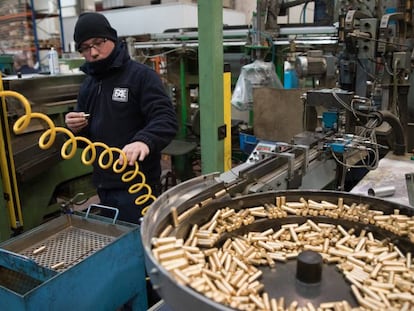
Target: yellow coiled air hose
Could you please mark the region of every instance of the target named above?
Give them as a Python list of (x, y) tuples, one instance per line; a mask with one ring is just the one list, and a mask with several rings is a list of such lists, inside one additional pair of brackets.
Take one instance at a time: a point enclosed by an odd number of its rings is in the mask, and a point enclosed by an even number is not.
[[(61, 151), (61, 155), (63, 159), (70, 159), (75, 156), (78, 146), (79, 141), (87, 144), (81, 154), (81, 160), (84, 165), (91, 165), (96, 159), (96, 147), (101, 147), (105, 150), (99, 155), (98, 164), (102, 169), (109, 169), (111, 166), (115, 173), (121, 173), (125, 171), (128, 165), (126, 155), (121, 149), (114, 147), (110, 147), (101, 142), (93, 142), (86, 138), (81, 136), (76, 136), (69, 130), (65, 128), (55, 126), (54, 122), (45, 114), (36, 112), (32, 112), (30, 104), (24, 96), (14, 91), (2, 91), (0, 96), (16, 97), (24, 106), (25, 114), (20, 117), (14, 124), (13, 129), (16, 134), (21, 134), (29, 126), (31, 119), (36, 118), (40, 119), (46, 122), (49, 128), (43, 132), (39, 139), (39, 147), (44, 150), (50, 148), (55, 141), (58, 132), (64, 133), (68, 138), (62, 146)], [(152, 188), (146, 183), (146, 177), (139, 169), (138, 162), (135, 162), (134, 169), (124, 172), (121, 178), (123, 182), (130, 182), (139, 175), (142, 181), (131, 185), (127, 191), (131, 194), (138, 193), (141, 189), (146, 188), (147, 192), (138, 196), (135, 200), (135, 205), (140, 205), (145, 203), (149, 200), (155, 201), (156, 197), (152, 193)], [(123, 159), (123, 166), (119, 165), (119, 156), (114, 162), (114, 154), (118, 153)], [(142, 211), (143, 216), (150, 205), (147, 205)]]

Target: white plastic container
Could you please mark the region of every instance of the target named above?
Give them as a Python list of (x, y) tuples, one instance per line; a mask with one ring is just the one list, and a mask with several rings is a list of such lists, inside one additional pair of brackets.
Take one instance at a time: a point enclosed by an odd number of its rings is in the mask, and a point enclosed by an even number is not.
[(55, 75), (60, 73), (60, 71), (59, 60), (57, 51), (52, 47), (49, 52), (48, 56), (49, 64), (49, 70), (51, 75)]

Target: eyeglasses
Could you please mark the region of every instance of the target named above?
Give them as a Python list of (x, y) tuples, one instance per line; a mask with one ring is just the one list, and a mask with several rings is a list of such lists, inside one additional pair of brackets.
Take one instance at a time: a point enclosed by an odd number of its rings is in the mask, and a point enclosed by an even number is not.
[(94, 40), (91, 44), (85, 44), (80, 46), (78, 50), (79, 53), (83, 54), (89, 52), (93, 48), (97, 50), (99, 52), (103, 45), (107, 40), (108, 39), (104, 38), (102, 39), (98, 39)]

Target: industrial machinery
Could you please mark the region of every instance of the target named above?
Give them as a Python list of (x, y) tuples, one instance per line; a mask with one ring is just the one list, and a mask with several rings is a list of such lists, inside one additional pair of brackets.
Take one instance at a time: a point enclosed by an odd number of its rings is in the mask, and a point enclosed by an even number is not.
[[(362, 169), (357, 174), (364, 175), (363, 171), (376, 169), (379, 159), (392, 149), (395, 155), (403, 155), (414, 147), (412, 133), (408, 128), (413, 124), (410, 112), (413, 100), (409, 100), (412, 67), (411, 62), (413, 47), (412, 36), (412, 1), (381, 1), (367, 4), (356, 1), (338, 2), (338, 21), (332, 20), (332, 26), (336, 26), (336, 31), (330, 33), (328, 27), (320, 27), (316, 22), (311, 24), (293, 27), (273, 23), (283, 10), (283, 3), (279, 1), (258, 1), (257, 28), (250, 32), (252, 39), (258, 37), (256, 45), (264, 47), (271, 36), (274, 48), (283, 47), (285, 61), (295, 59), (295, 68), (304, 88), (312, 87), (312, 91), (305, 89), (302, 96), (303, 105), (302, 123), (304, 131), (294, 135), (291, 142), (287, 141), (288, 145), (306, 145), (311, 150), (323, 155), (329, 168), (330, 159), (337, 163), (336, 174), (329, 189), (347, 190), (345, 183), (346, 175), (353, 173), (352, 169)], [(256, 117), (254, 127), (261, 127), (261, 134), (271, 135), (265, 133), (280, 115), (275, 113), (274, 118)], [(291, 189), (297, 187), (304, 189), (321, 189), (319, 184), (313, 185), (299, 182), (288, 184), (278, 182), (281, 188), (272, 186), (266, 189)], [(262, 103), (263, 98), (256, 97), (253, 104), (262, 108), (253, 111), (255, 115), (278, 108), (278, 102)], [(291, 5), (299, 5), (301, 1), (291, 1)], [(259, 52), (256, 57), (270, 57)], [(269, 138), (257, 136), (258, 140), (269, 140)], [(334, 4), (329, 1), (324, 1), (330, 8)], [(283, 115), (284, 111), (281, 108), (278, 112)], [(298, 105), (291, 109), (302, 108)], [(324, 178), (310, 179), (319, 181)], [(310, 175), (312, 170), (305, 170)]]
[(338, 2), (339, 17), (338, 24), (337, 43), (323, 52), (318, 48), (305, 53), (300, 44), (295, 44), (292, 53), (298, 55), (296, 59), (296, 70), (299, 76), (319, 80), (318, 87), (332, 87), (333, 81), (339, 89), (352, 92), (379, 110), (387, 110), (397, 117), (403, 129), (404, 139), (409, 151), (414, 147), (412, 133), (409, 129), (413, 122), (412, 117), (413, 108), (410, 89), (411, 85), (413, 38), (413, 22), (412, 1), (380, 1), (376, 3), (362, 3), (357, 1)]
[[(1, 138), (3, 142), (1, 153), (1, 187), (4, 200), (0, 205), (2, 209), (0, 233), (0, 240), (3, 241), (22, 232), (36, 227), (48, 220), (60, 215), (62, 211), (62, 206), (85, 202), (95, 191), (90, 181), (91, 168), (81, 164), (79, 158), (63, 161), (60, 154), (60, 147), (64, 141), (64, 136), (59, 136), (53, 147), (48, 150), (41, 150), (38, 145), (38, 140), (42, 132), (46, 129), (47, 125), (36, 119), (23, 134), (17, 135), (12, 131), (13, 123), (25, 112), (20, 102), (15, 98), (6, 96), (2, 98), (1, 119)], [(48, 115), (56, 125), (64, 125), (64, 114), (74, 108), (79, 87), (84, 78), (84, 74), (65, 74), (53, 76), (37, 74), (20, 77), (10, 76), (3, 78), (4, 91), (13, 91), (23, 95), (30, 101), (33, 111), (40, 112)]]
[[(330, 309), (344, 309), (361, 306), (369, 310), (413, 308), (412, 282), (413, 210), (407, 206), (344, 192), (346, 176), (354, 169), (375, 170), (381, 157), (389, 151), (402, 156), (413, 147), (409, 116), (410, 106), (409, 93), (411, 81), (413, 1), (340, 1), (337, 5), (338, 18), (322, 25), (279, 25), (275, 19), (284, 10), (282, 1), (258, 1), (256, 28), (250, 30), (246, 40), (239, 39), (240, 44), (254, 43), (256, 50), (255, 57), (280, 64), (280, 55), (295, 63), (299, 77), (313, 81), (303, 93), (303, 113), (296, 117), (303, 119), (303, 131), (294, 135), (290, 141), (275, 141), (258, 138), (258, 143), (245, 162), (223, 173), (204, 175), (185, 181), (161, 195), (153, 205), (144, 220), (141, 228), (148, 272), (154, 287), (172, 310), (232, 310), (237, 309), (280, 310), (280, 304), (292, 310), (300, 307)], [(318, 243), (301, 237), (316, 234), (314, 224), (328, 227), (341, 234), (322, 238)], [(385, 253), (369, 253), (367, 240), (379, 242)], [(393, 268), (382, 268), (388, 264), (400, 266), (410, 277), (396, 276)], [(382, 257), (397, 259), (400, 263), (383, 261)], [(269, 122), (277, 122), (279, 115), (275, 108), (274, 118)], [(392, 220), (398, 218), (405, 224), (401, 227)], [(327, 4), (331, 10), (334, 5), (329, 1), (318, 1)], [(382, 291), (388, 285), (396, 292)], [(382, 283), (397, 280), (393, 286)], [(295, 5), (306, 1), (290, 1)], [(309, 250), (312, 263), (306, 257)], [(313, 264), (320, 273), (314, 273)], [(381, 278), (375, 278), (381, 269)], [(372, 283), (378, 287), (371, 291)], [(305, 264), (305, 273), (300, 267)]]
[[(1, 151), (2, 159), (2, 178), (10, 218), (15, 237), (5, 236), (6, 241), (0, 244), (0, 307), (21, 310), (88, 310), (96, 308), (103, 310), (114, 310), (126, 305), (133, 310), (147, 310), (146, 281), (139, 226), (123, 222), (117, 221), (119, 211), (112, 207), (90, 204), (86, 212), (74, 210), (74, 204), (86, 203), (90, 176), (90, 168), (82, 170), (86, 161), (92, 163), (96, 157), (81, 158), (71, 159), (83, 151), (77, 147), (76, 138), (69, 130), (55, 124), (62, 124), (62, 114), (70, 109), (66, 104), (74, 105), (75, 100), (71, 99), (67, 102), (55, 103), (55, 113), (46, 114), (40, 107), (32, 104), (20, 93), (8, 90), (0, 92), (3, 99), (2, 112), (4, 112), (2, 123), (2, 131), (5, 143)], [(22, 197), (19, 193), (36, 198), (40, 194), (48, 194), (46, 202), (38, 200), (36, 214), (30, 210), (30, 206), (20, 205)], [(95, 215), (96, 209), (110, 209), (116, 215), (111, 219)], [(46, 183), (40, 185), (46, 188), (35, 192), (33, 181), (40, 177), (48, 179)], [(23, 217), (30, 220), (33, 227), (23, 227)], [(26, 182), (33, 187), (26, 192), (21, 191)], [(25, 145), (23, 149), (11, 148), (12, 143)], [(75, 79), (74, 90), (77, 90), (79, 80)], [(33, 162), (29, 159), (15, 162), (30, 155)], [(65, 194), (72, 194), (70, 198), (62, 199)], [(131, 173), (139, 174), (138, 166), (135, 166), (136, 170)], [(8, 117), (15, 121), (8, 123)], [(68, 162), (62, 166), (63, 159)], [(49, 105), (45, 102), (45, 111)], [(15, 135), (12, 137), (10, 127)], [(43, 213), (51, 211), (52, 215)], [(94, 148), (91, 142), (90, 148)]]
[[(160, 196), (144, 219), (141, 229), (146, 259), (146, 266), (154, 287), (163, 299), (167, 310), (242, 310), (246, 309), (263, 310), (294, 310), (305, 307), (326, 309), (363, 307), (372, 310), (375, 306), (389, 310), (413, 307), (412, 282), (412, 254), (414, 247), (412, 220), (414, 212), (411, 208), (372, 197), (367, 197), (343, 192), (308, 190), (273, 191), (251, 194), (242, 194), (221, 181), (220, 174), (211, 174), (186, 181)], [(407, 278), (396, 272), (395, 265), (400, 265), (400, 273), (406, 273)], [(333, 235), (325, 235), (322, 228), (328, 228)], [(397, 282), (388, 286), (390, 277)], [(399, 224), (390, 219), (399, 219)]]
[[(364, 307), (370, 310), (377, 308), (397, 309), (413, 307), (412, 279), (388, 274), (386, 267), (380, 278), (374, 277), (385, 263), (385, 258), (394, 258), (404, 266), (403, 270), (411, 275), (414, 244), (413, 211), (410, 207), (372, 197), (322, 189), (344, 190), (344, 180), (351, 167), (361, 167), (368, 170), (375, 170), (383, 151), (401, 155), (406, 151), (403, 129), (398, 119), (391, 112), (378, 110), (373, 104), (351, 92), (338, 89), (308, 90), (304, 96), (305, 131), (294, 136), (290, 143), (259, 140), (245, 162), (225, 172), (197, 177), (184, 182), (162, 194), (152, 206), (143, 221), (141, 230), (146, 258), (146, 266), (154, 287), (164, 300), (159, 310), (189, 310), (195, 308), (202, 310), (295, 310), (303, 307), (324, 309)], [(377, 143), (375, 130), (384, 120), (393, 126), (393, 140), (388, 146)], [(399, 280), (396, 293), (371, 291), (370, 284), (375, 284), (381, 289), (393, 277)], [(319, 234), (322, 227), (341, 233), (337, 236)], [(367, 253), (379, 246), (384, 253)], [(371, 241), (377, 241), (377, 246), (366, 244), (369, 236)], [(319, 242), (304, 237), (320, 236)], [(317, 119), (318, 111), (322, 108), (322, 119)], [(401, 224), (393, 223), (393, 218), (400, 218)], [(374, 256), (385, 257), (377, 262)], [(401, 264), (387, 261), (391, 265)], [(350, 239), (352, 243), (344, 245)]]
[[(330, 309), (362, 306), (368, 309), (410, 309), (414, 300), (412, 292), (413, 213), (411, 208), (382, 200), (335, 191), (345, 189), (345, 178), (351, 168), (376, 169), (382, 151), (392, 150), (395, 154), (405, 154), (410, 138), (408, 111), (409, 76), (411, 72), (412, 2), (383, 1), (377, 6), (372, 2), (351, 1), (341, 2), (338, 26), (328, 25), (334, 21), (324, 20), (321, 24), (299, 27), (280, 27), (273, 24), (278, 15), (291, 5), (310, 1), (294, 1), (284, 5), (279, 1), (266, 1), (269, 7), (257, 6), (267, 13), (258, 12), (257, 29), (224, 29), (225, 39), (223, 43), (230, 60), (246, 60), (240, 50), (246, 45), (255, 46), (253, 56), (280, 63), (276, 58), (281, 55), (296, 59), (296, 68), (302, 79), (311, 78), (316, 89), (305, 91), (303, 97), (304, 114), (296, 116), (303, 119), (304, 131), (294, 135), (290, 141), (273, 141), (260, 139), (246, 161), (226, 172), (200, 176), (186, 181), (163, 193), (148, 210), (141, 227), (141, 233), (149, 278), (165, 302), (176, 310), (236, 309), (245, 303), (252, 309), (267, 309), (274, 299), (283, 300), (294, 308), (310, 304), (314, 306), (328, 303)], [(4, 227), (13, 227), (13, 233), (35, 226), (60, 209), (58, 197), (72, 198), (87, 187), (77, 179), (88, 175), (89, 171), (77, 171), (65, 161), (66, 172), (59, 160), (51, 165), (50, 157), (31, 164), (24, 158), (20, 162), (10, 146), (21, 137), (11, 137), (9, 126), (19, 115), (18, 107), (9, 102), (2, 105), (2, 129), (8, 142), (3, 154), (8, 156), (2, 176), (3, 190), (9, 209), (8, 223)], [(35, 240), (29, 248), (23, 247), (29, 237), (39, 237), (37, 229), (27, 235), (23, 234), (3, 245), (3, 263), (8, 273), (15, 264), (24, 272), (32, 271), (28, 278), (36, 284), (17, 296), (4, 290), (4, 295), (19, 307), (27, 300), (37, 301), (50, 290), (57, 297), (60, 284), (73, 276), (88, 275), (79, 267), (91, 265), (98, 266), (107, 255), (103, 249), (61, 273), (27, 259), (42, 248), (42, 240)], [(174, 76), (171, 92), (176, 102), (180, 101), (181, 120), (186, 124), (191, 117), (186, 110), (194, 103), (189, 103), (185, 90), (198, 88), (196, 73), (197, 33), (182, 33), (167, 33), (152, 42), (133, 43), (137, 49), (155, 51), (153, 61), (161, 74)], [(24, 81), (12, 80), (7, 88), (18, 91), (33, 101), (36, 107), (58, 121), (62, 113), (71, 109), (73, 102), (70, 98), (61, 100), (65, 105), (36, 103), (35, 98), (12, 84)], [(91, 220), (64, 215), (41, 226), (39, 232), (64, 220), (69, 222), (69, 228), (77, 230), (78, 222), (89, 227)], [(134, 266), (140, 262), (132, 263), (133, 279), (142, 279), (142, 268)], [(60, 86), (44, 93), (47, 97), (61, 90), (62, 83), (54, 83)], [(318, 232), (323, 228), (336, 234), (319, 237)], [(334, 13), (332, 1), (317, 1), (318, 5), (325, 4)], [(311, 280), (307, 278), (312, 265), (318, 270)], [(84, 300), (88, 308), (100, 298), (93, 296), (91, 300)], [(279, 253), (280, 239), (283, 232), (284, 253)], [(131, 250), (137, 251), (141, 246), (130, 240)], [(30, 215), (32, 206), (40, 206), (35, 215)], [(296, 263), (305, 264), (305, 271), (295, 268)], [(314, 264), (305, 258), (308, 250)], [(384, 120), (390, 127), (379, 129)], [(27, 90), (45, 89), (31, 85)], [(56, 307), (62, 308), (62, 301), (58, 298)], [(319, 242), (311, 241), (311, 236), (318, 236)], [(76, 297), (89, 290), (83, 287)], [(0, 238), (7, 239), (11, 235), (6, 232)], [(130, 292), (116, 304), (130, 297)], [(113, 308), (115, 303), (103, 299)], [(128, 280), (126, 272), (119, 276)], [(276, 53), (281, 46), (284, 53)], [(224, 247), (232, 247), (226, 254)], [(111, 261), (108, 270), (116, 263)], [(339, 267), (343, 275), (334, 268)]]
[[(337, 89), (308, 90), (303, 96), (303, 118), (305, 131), (295, 134), (288, 142), (282, 141), (274, 141), (258, 138), (256, 145), (244, 163), (235, 166), (222, 174), (223, 181), (232, 182), (240, 186), (231, 185), (227, 187), (236, 187), (243, 193), (252, 193), (275, 190), (296, 189), (326, 189), (348, 191), (352, 185), (348, 185), (347, 181), (353, 175), (353, 169), (362, 170), (362, 174), (366, 174), (370, 170), (375, 170), (380, 159), (391, 150), (395, 155), (404, 155), (406, 148), (403, 129), (398, 119), (391, 112), (377, 110), (375, 106), (350, 92)], [(392, 125), (390, 141), (382, 143), (376, 139), (378, 135), (376, 131), (385, 122)]]
[[(295, 24), (277, 22), (287, 11), (296, 6), (304, 5), (300, 16), (305, 14), (307, 6), (311, 5), (310, 1), (257, 1), (257, 11), (254, 15), (251, 27), (223, 26), (223, 39), (224, 62), (231, 64), (232, 78), (237, 78), (243, 65), (251, 64), (256, 60), (274, 63), (281, 81), (284, 61), (293, 63), (302, 88), (333, 89), (332, 93), (351, 92), (352, 104), (359, 102), (357, 106), (370, 106), (371, 111), (389, 111), (397, 117), (403, 129), (404, 137), (398, 140), (403, 140), (407, 152), (414, 147), (412, 132), (408, 129), (413, 125), (413, 111), (411, 67), (412, 39), (412, 1), (379, 1), (367, 3), (359, 1), (339, 1), (321, 0), (311, 4), (315, 6), (314, 23), (309, 23), (306, 19)], [(202, 110), (197, 101), (190, 98), (190, 93), (198, 88), (197, 65), (198, 29), (173, 29), (161, 34), (152, 34), (149, 41), (129, 41), (131, 49), (139, 60), (153, 63), (172, 90), (171, 94), (179, 112), (183, 130), (182, 138), (186, 138), (187, 125), (191, 123), (193, 106)], [(393, 126), (387, 126), (388, 121), (375, 131), (381, 138), (387, 140)], [(322, 118), (322, 111), (318, 110), (315, 118)], [(161, 59), (152, 59), (147, 55), (157, 55)], [(342, 105), (341, 110), (346, 109), (351, 113), (352, 107), (346, 108)], [(351, 135), (358, 133), (346, 132)]]

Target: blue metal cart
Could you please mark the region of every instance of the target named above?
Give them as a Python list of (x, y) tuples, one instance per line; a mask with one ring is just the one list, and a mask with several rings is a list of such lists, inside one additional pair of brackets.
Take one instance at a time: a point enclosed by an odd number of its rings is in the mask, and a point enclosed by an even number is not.
[(122, 222), (106, 222), (98, 217), (75, 215), (63, 215), (21, 235), (0, 244), (0, 310), (5, 311), (10, 310), (29, 311), (64, 310), (101, 310), (113, 311), (128, 302), (133, 310), (147, 310), (147, 298), (144, 259), (139, 226)]

